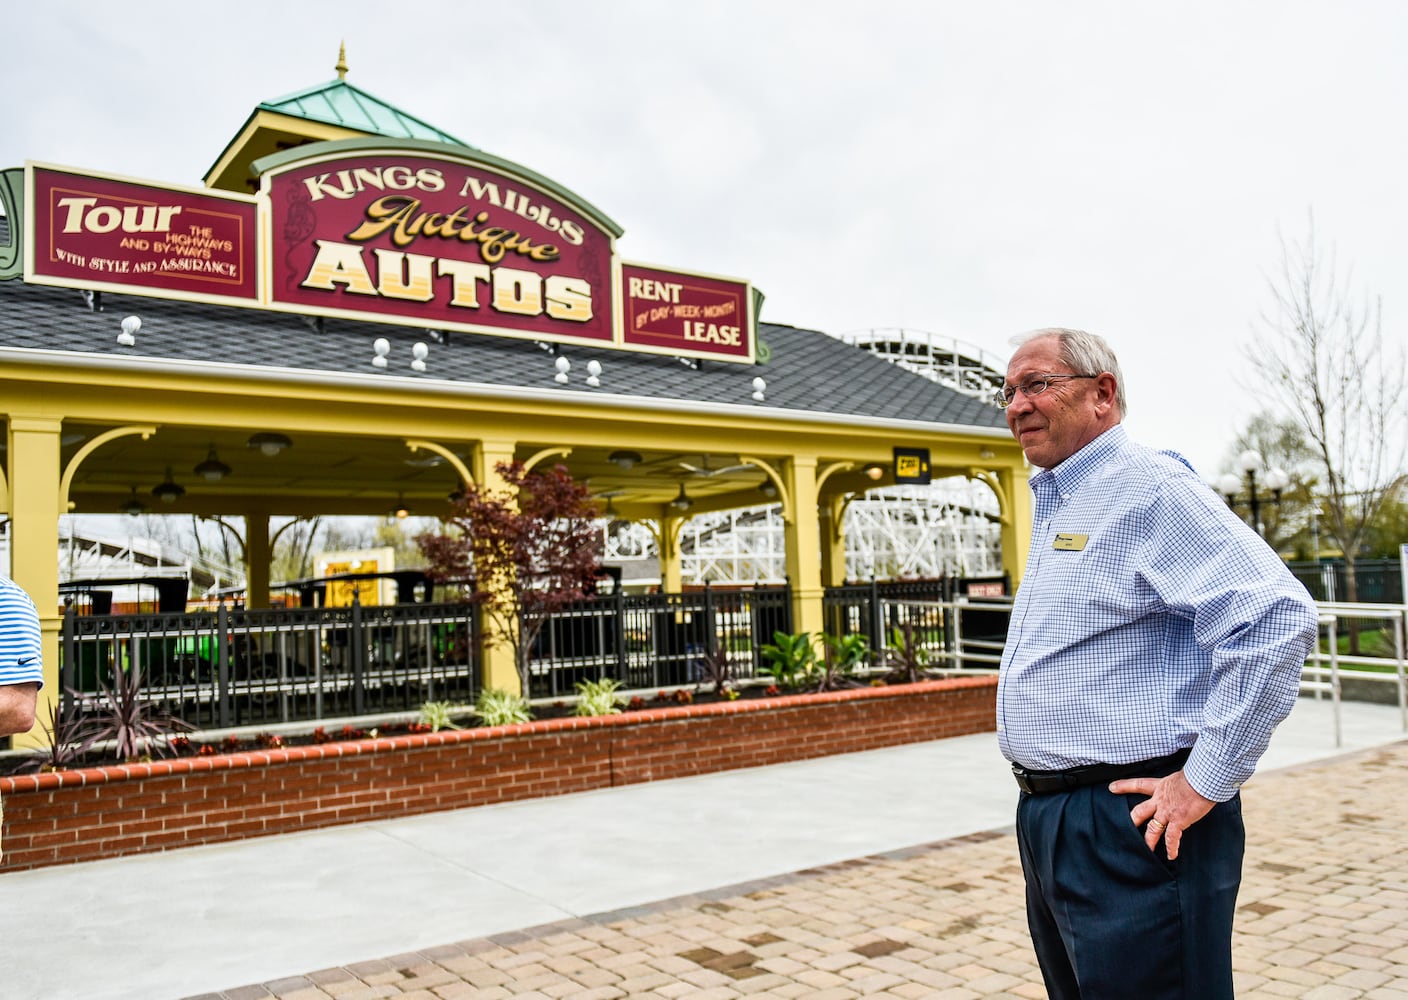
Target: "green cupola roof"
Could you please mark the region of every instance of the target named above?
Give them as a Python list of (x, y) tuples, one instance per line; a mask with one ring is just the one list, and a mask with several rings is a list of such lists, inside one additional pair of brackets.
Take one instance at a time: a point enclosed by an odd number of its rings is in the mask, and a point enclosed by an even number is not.
[(311, 142), (372, 136), (429, 141), (473, 149), (465, 142), (346, 81), (347, 65), (344, 45), (340, 51), (336, 79), (259, 104), (204, 177), (208, 187), (245, 193), (254, 191), (256, 184), (249, 165), (265, 156)]

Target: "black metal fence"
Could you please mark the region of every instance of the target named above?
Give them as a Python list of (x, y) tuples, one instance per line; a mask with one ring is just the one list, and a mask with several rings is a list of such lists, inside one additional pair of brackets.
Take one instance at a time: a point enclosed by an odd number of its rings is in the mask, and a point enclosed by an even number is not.
[(467, 604), (452, 604), (269, 610), (222, 609), (211, 613), (79, 616), (70, 607), (64, 618), (60, 671), (66, 699), (72, 689), (85, 701), (97, 697), (120, 669), (140, 676), (144, 696), (199, 728), (224, 728), (414, 710), (429, 700), (473, 701), (481, 678), (475, 610)]
[(711, 672), (726, 670), (736, 680), (758, 677), (760, 662), (759, 646), (771, 640), (775, 631), (792, 632), (791, 589), (787, 586), (758, 586), (746, 588), (706, 587), (680, 594), (615, 594), (581, 601), (560, 612), (545, 626), (532, 650), (530, 697), (543, 698), (574, 694), (578, 681), (615, 678), (628, 689), (650, 689), (708, 682)]
[[(64, 619), (60, 666), (62, 686), (91, 703), (121, 670), (141, 678), (143, 695), (201, 729), (256, 726), (418, 710), (427, 701), (473, 702), (483, 683), (476, 609), (465, 603), (406, 604), (366, 607), (354, 603), (351, 607), (256, 610), (233, 608), (178, 614), (81, 615), (70, 605)], [(762, 645), (794, 630), (790, 586), (733, 588), (707, 587), (678, 594), (611, 594), (574, 603), (549, 621), (531, 645), (528, 696), (537, 700), (572, 696), (579, 681), (614, 678), (631, 691), (754, 679), (762, 675)], [(865, 634), (877, 654), (893, 642), (898, 628), (909, 642), (937, 652), (958, 643), (968, 652), (1001, 642), (1006, 630), (1006, 611), (964, 610), (960, 622), (950, 601), (971, 581), (937, 580), (856, 585), (829, 589), (823, 599), (824, 631), (830, 635)]]
[(924, 650), (931, 660), (959, 651), (979, 653), (1001, 648), (1008, 628), (1008, 610), (997, 606), (958, 609), (954, 603), (977, 593), (998, 600), (1006, 599), (1011, 585), (1005, 576), (985, 577), (952, 577), (936, 580), (877, 582), (827, 589), (823, 600), (824, 630), (829, 635), (865, 634), (871, 650), (878, 652), (895, 645), (916, 646)]
[[(1405, 600), (1401, 565), (1397, 560), (1387, 559), (1356, 560), (1357, 603), (1403, 604)], [(1328, 602), (1342, 602), (1348, 600), (1348, 593), (1346, 567), (1341, 559), (1327, 562), (1292, 562), (1288, 565), (1294, 575), (1302, 582), (1317, 601)]]

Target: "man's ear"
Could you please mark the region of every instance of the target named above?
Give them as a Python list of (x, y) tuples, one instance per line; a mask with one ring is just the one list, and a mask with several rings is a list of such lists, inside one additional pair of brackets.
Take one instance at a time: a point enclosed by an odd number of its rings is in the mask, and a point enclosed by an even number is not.
[(1097, 412), (1103, 416), (1115, 407), (1117, 398), (1117, 382), (1115, 376), (1108, 372), (1103, 372), (1098, 375), (1095, 382), (1097, 392), (1096, 399)]

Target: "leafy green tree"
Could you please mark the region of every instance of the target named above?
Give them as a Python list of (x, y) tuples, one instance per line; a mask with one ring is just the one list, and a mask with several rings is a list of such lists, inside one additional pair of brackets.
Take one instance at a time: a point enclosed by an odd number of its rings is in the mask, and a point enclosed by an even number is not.
[(1361, 554), (1364, 558), (1398, 558), (1401, 544), (1408, 543), (1408, 478), (1406, 478), (1396, 491), (1394, 496), (1382, 505), (1378, 514), (1365, 533)]
[(404, 519), (388, 518), (374, 524), (371, 548), (389, 547), (393, 549), (396, 566), (402, 568), (422, 565), (424, 558), (419, 542), (420, 536), (434, 529), (437, 521), (427, 518), (410, 518)]

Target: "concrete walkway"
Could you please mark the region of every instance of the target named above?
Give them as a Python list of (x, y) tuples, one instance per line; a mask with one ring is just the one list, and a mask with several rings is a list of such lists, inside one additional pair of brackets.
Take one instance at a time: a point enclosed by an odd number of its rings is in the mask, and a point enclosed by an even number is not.
[[(783, 765), (0, 876), (6, 963), (0, 995), (9, 1000), (171, 1000), (201, 998), (309, 1000), (401, 997), (905, 997), (1043, 997), (1021, 914), (1021, 876), (1009, 830), (1017, 793), (991, 733)], [(1237, 949), (1243, 997), (1408, 1000), (1408, 747), (1397, 707), (1345, 703), (1339, 748), (1328, 703), (1303, 700), (1280, 730), (1245, 794), (1250, 842)]]

